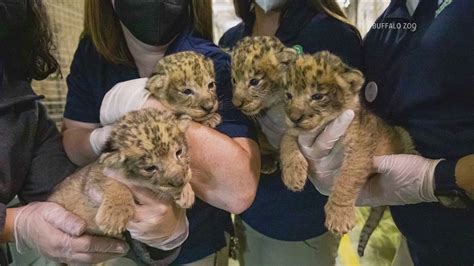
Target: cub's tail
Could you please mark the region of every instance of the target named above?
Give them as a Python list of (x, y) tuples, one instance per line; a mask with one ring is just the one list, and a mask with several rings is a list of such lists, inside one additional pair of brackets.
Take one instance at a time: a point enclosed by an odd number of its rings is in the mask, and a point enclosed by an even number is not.
[(365, 249), (368, 243), (370, 237), (380, 222), (387, 207), (385, 206), (381, 206), (379, 207), (374, 207), (370, 208), (370, 212), (361, 232), (358, 245), (358, 255), (362, 257), (364, 254)]

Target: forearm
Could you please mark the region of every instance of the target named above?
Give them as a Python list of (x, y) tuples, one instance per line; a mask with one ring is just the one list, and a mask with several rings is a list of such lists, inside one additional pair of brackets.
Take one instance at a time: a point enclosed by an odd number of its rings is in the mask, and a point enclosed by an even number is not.
[(5, 205), (1, 204), (0, 205), (0, 212), (6, 211), (5, 212), (1, 214), (5, 216), (4, 217), (0, 217), (0, 224), (1, 228), (0, 235), (0, 243), (11, 242), (15, 241), (14, 240), (14, 221), (16, 213), (16, 209), (14, 208), (5, 208)]
[(94, 152), (89, 141), (90, 135), (93, 129), (87, 128), (71, 128), (63, 131), (63, 141), (65, 150), (70, 160), (77, 165), (83, 166), (95, 160), (97, 156)]
[(190, 149), (191, 163), (193, 171), (192, 186), (199, 198), (216, 207), (234, 213), (240, 213), (247, 209), (253, 202), (256, 192), (259, 177), (260, 165), (260, 157), (257, 144), (250, 140), (243, 138), (237, 138), (233, 139), (214, 130), (196, 123), (192, 123), (186, 134)]

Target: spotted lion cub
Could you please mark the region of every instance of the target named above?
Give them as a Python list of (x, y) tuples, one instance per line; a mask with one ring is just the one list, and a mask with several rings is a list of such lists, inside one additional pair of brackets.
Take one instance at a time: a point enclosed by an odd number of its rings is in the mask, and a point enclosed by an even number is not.
[(58, 203), (68, 210), (83, 218), (87, 223), (87, 233), (117, 237), (121, 237), (129, 220), (134, 216), (134, 200), (132, 194), (126, 185), (104, 174), (113, 171), (122, 173), (125, 182), (133, 185), (150, 189), (158, 196), (164, 200), (174, 200), (181, 208), (189, 208), (194, 202), (194, 193), (190, 185), (191, 173), (189, 160), (184, 132), (188, 125), (190, 119), (185, 117), (178, 118), (173, 114), (150, 109), (146, 109), (128, 113), (117, 123), (112, 132), (105, 149), (98, 160), (75, 173), (58, 185), (48, 200)]
[(355, 226), (355, 202), (360, 190), (372, 174), (372, 157), (379, 155), (406, 153), (415, 153), (414, 147), (410, 137), (406, 131), (399, 127), (390, 127), (386, 123), (363, 107), (359, 99), (359, 93), (364, 82), (363, 73), (344, 64), (340, 58), (326, 51), (311, 55), (300, 56), (289, 69), (286, 84), (286, 111), (289, 130), (282, 140), (281, 147), (281, 157), (284, 181), (288, 188), (295, 191), (301, 190), (306, 182), (308, 165), (306, 160), (300, 152), (296, 138), (299, 133), (316, 128), (322, 129), (330, 122), (339, 116), (344, 110), (351, 109), (355, 111), (355, 118), (347, 130), (343, 140), (345, 151), (345, 159), (340, 174), (336, 179), (329, 199), (325, 207), (326, 217), (325, 225), (331, 231), (338, 234), (345, 234)]
[[(279, 115), (284, 116), (284, 89), (281, 83), (283, 75), (287, 68), (290, 61), (296, 57), (296, 52), (292, 49), (286, 47), (275, 37), (259, 36), (257, 37), (245, 37), (236, 44), (232, 52), (232, 64), (233, 104), (238, 108), (246, 115), (252, 117), (257, 117), (264, 114), (272, 107), (276, 107), (277, 113), (271, 115)], [(278, 149), (274, 148), (268, 141), (263, 133), (259, 129), (258, 137), (262, 159), (261, 173), (268, 174), (275, 172), (278, 168)], [(286, 125), (280, 125), (282, 128)]]
[(169, 55), (160, 60), (157, 64), (146, 85), (146, 89), (167, 108), (179, 114), (185, 114), (190, 116), (194, 121), (199, 122), (207, 126), (214, 128), (221, 122), (221, 116), (217, 113), (219, 105), (216, 90), (214, 67), (212, 60), (207, 58), (200, 54), (190, 51), (186, 51)]

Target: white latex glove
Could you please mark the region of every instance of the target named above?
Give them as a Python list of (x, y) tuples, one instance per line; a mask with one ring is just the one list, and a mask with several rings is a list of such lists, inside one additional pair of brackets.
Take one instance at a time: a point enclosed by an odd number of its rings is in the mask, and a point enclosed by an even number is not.
[(91, 133), (89, 139), (92, 149), (96, 155), (100, 155), (105, 145), (111, 134), (113, 127), (113, 125), (106, 125), (106, 126), (94, 129)]
[(311, 131), (306, 134), (301, 134), (298, 139), (300, 150), (307, 160), (309, 168), (309, 179), (320, 193), (328, 196), (334, 181), (334, 177), (338, 175), (344, 159), (344, 151), (342, 143), (338, 141), (345, 133), (354, 117), (354, 112), (351, 110), (346, 110), (341, 115), (326, 126), (323, 132)]
[(435, 187), (434, 174), (436, 166), (443, 159), (437, 160), (428, 159), (421, 156), (400, 154), (401, 155), (391, 155), (374, 157), (374, 171), (381, 174), (379, 176), (375, 176), (368, 181), (362, 190), (357, 201), (357, 205), (366, 206), (397, 205), (414, 204), (424, 202), (437, 202), (438, 200), (434, 194)]
[(178, 207), (173, 203), (165, 203), (161, 200), (151, 191), (147, 189), (138, 187), (130, 187), (137, 203), (135, 210), (135, 217), (128, 223), (127, 228), (130, 233), (132, 238), (149, 246), (164, 250), (170, 250), (179, 246), (187, 239), (189, 232), (189, 226), (185, 210)]
[(102, 125), (108, 125), (116, 122), (124, 115), (129, 112), (141, 109), (150, 95), (149, 91), (145, 89), (148, 78), (139, 78), (141, 79), (136, 79), (118, 83), (107, 92), (102, 101), (100, 112), (100, 120)]
[(282, 136), (286, 132), (287, 126), (285, 120), (285, 113), (284, 104), (282, 103), (272, 107), (267, 110), (264, 114), (257, 117), (257, 120), (262, 130), (270, 144), (275, 148), (279, 148)]
[(36, 202), (17, 209), (14, 222), (14, 233), (17, 250), (21, 253), (29, 249), (33, 249), (52, 260), (65, 263), (98, 263), (116, 257), (124, 255), (128, 250), (128, 246), (125, 242), (115, 239), (83, 235), (86, 228), (86, 222), (77, 216), (67, 211), (57, 204), (49, 202)]

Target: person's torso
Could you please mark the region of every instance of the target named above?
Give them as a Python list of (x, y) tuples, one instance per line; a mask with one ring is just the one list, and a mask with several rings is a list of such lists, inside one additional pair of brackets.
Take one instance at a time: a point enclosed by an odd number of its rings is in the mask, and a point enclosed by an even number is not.
[[(36, 145), (36, 133), (38, 128), (39, 106), (39, 100), (45, 97), (35, 95), (27, 81), (19, 81), (8, 84), (5, 82), (1, 88), (0, 95), (0, 203), (7, 204), (20, 192), (25, 184), (29, 171), (29, 166), (33, 158)], [(48, 195), (45, 193), (43, 199)]]
[[(196, 198), (196, 201), (192, 208), (187, 211), (187, 216), (189, 220), (189, 236), (182, 246), (180, 254), (174, 263), (180, 264), (193, 262), (217, 251), (225, 245), (225, 239), (224, 232), (232, 229), (230, 213), (214, 207)], [(97, 122), (99, 119), (100, 105), (105, 94), (117, 83), (133, 79), (140, 78), (136, 68), (128, 67), (121, 65), (115, 65), (111, 64), (98, 54), (89, 39), (83, 39), (78, 49), (84, 48), (87, 45), (87, 57), (90, 67), (87, 73), (87, 85), (93, 89), (93, 95), (95, 102), (95, 111)], [(233, 112), (233, 110), (229, 110), (231, 91), (223, 88), (219, 89), (219, 76), (226, 68), (230, 67), (229, 57), (217, 47), (211, 43), (202, 39), (196, 38), (185, 32), (177, 38), (169, 47), (166, 54), (170, 54), (185, 51), (194, 51), (211, 58), (214, 62), (216, 73), (217, 91), (219, 99), (221, 100), (220, 113)], [(220, 131), (224, 130), (228, 124), (225, 118), (230, 116), (223, 114), (223, 121), (216, 129)]]
[[(320, 235), (327, 231), (324, 225), (324, 208), (327, 198), (319, 193), (308, 180), (302, 192), (292, 192), (286, 188), (281, 179), (281, 172), (261, 176), (255, 200), (251, 207), (240, 215), (245, 222), (261, 233), (276, 239), (290, 241), (303, 241)], [(342, 57), (345, 62), (352, 66), (360, 68), (362, 60), (361, 44), (355, 32), (348, 26), (323, 14), (317, 14), (303, 1), (295, 1), (294, 6), (290, 7), (284, 16), (276, 35), (287, 47), (299, 45), (303, 48), (303, 52), (311, 54), (319, 51), (328, 50)], [(231, 48), (242, 38), (251, 35), (252, 23), (247, 24), (241, 23), (225, 33), (219, 44), (225, 48)]]
[[(417, 150), (425, 157), (437, 159), (442, 158), (455, 160), (465, 155), (474, 153), (474, 23), (472, 17), (474, 10), (474, 2), (469, 0), (452, 1), (446, 0), (437, 7), (437, 1), (433, 0), (431, 4), (422, 0), (417, 10), (411, 17), (398, 5), (404, 1), (393, 1), (387, 10), (376, 22), (364, 41), (366, 81), (375, 83), (363, 90), (363, 95), (373, 100), (366, 105), (391, 124), (402, 126), (408, 130), (414, 141)], [(465, 209), (448, 209), (437, 203), (391, 207), (393, 218), (401, 231), (407, 238), (414, 262), (421, 265), (472, 265), (474, 261), (474, 211)], [(412, 32), (413, 27), (418, 28)]]

